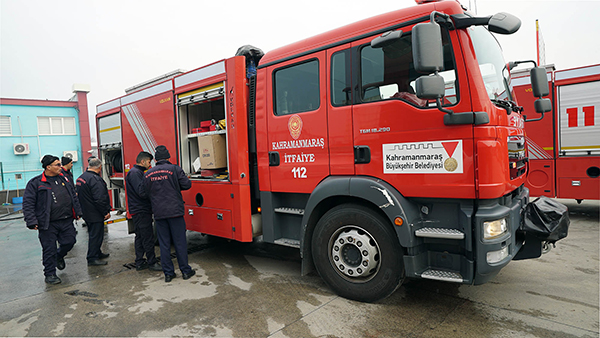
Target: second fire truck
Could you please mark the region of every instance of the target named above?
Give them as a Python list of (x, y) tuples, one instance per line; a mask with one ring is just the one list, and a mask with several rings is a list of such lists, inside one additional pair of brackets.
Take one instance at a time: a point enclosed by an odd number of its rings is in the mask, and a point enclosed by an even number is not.
[[(600, 200), (600, 64), (555, 71), (553, 66), (547, 66), (547, 73), (550, 92), (548, 96), (553, 102), (553, 109), (544, 120), (525, 122), (525, 127), (530, 165), (526, 186), (530, 189), (531, 195), (575, 199), (579, 202), (585, 199)], [(534, 117), (534, 103), (531, 97), (531, 87), (529, 75), (521, 72), (513, 74), (515, 78), (513, 83), (519, 102), (524, 108), (524, 114)]]

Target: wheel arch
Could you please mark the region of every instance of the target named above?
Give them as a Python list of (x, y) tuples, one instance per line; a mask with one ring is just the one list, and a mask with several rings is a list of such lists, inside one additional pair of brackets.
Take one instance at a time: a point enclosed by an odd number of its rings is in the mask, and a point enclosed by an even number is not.
[(408, 200), (396, 189), (386, 182), (376, 178), (365, 176), (345, 176), (341, 177), (328, 177), (319, 184), (312, 193), (307, 203), (302, 221), (300, 249), (302, 260), (302, 276), (315, 270), (311, 249), (311, 239), (317, 223), (326, 212), (336, 206), (347, 203), (355, 203), (365, 205), (388, 220), (388, 224), (392, 226), (396, 217), (401, 217), (404, 222), (402, 226), (393, 226), (395, 232), (400, 245), (404, 248), (413, 246), (414, 238), (410, 226), (413, 220), (419, 216), (418, 206)]

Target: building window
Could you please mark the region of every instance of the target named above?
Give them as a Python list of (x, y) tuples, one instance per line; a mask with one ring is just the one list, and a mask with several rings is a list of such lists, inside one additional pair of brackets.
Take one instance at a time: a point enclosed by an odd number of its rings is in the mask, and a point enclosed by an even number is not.
[(0, 136), (11, 136), (12, 134), (11, 121), (10, 116), (0, 116)]
[(76, 135), (76, 126), (74, 117), (38, 117), (38, 131), (39, 135)]
[(276, 71), (274, 76), (275, 84), (275, 115), (286, 115), (315, 110), (319, 108), (320, 104), (319, 71), (319, 63), (316, 59), (310, 61), (284, 68)]

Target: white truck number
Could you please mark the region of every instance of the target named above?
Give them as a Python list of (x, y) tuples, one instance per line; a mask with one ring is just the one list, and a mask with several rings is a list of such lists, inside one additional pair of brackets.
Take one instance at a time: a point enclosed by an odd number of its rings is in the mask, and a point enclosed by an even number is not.
[(294, 176), (294, 178), (307, 178), (306, 173), (306, 168), (304, 167), (294, 167), (292, 170), (292, 172)]

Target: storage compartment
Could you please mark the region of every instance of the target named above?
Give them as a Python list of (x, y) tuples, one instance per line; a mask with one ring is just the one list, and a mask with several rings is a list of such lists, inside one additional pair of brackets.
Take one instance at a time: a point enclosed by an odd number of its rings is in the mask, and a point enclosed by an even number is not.
[[(228, 165), (227, 136), (225, 117), (225, 110), (223, 82), (178, 95), (178, 107), (181, 156), (181, 166), (188, 175), (193, 179), (228, 180), (227, 169)], [(214, 174), (214, 169), (220, 169), (221, 175)]]

